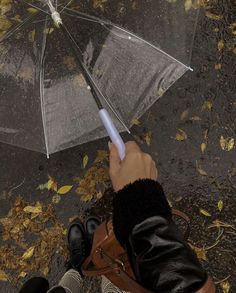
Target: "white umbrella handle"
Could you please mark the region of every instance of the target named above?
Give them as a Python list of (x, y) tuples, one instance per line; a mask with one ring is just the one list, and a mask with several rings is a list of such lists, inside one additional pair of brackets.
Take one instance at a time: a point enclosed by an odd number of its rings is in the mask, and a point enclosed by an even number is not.
[(111, 140), (113, 144), (115, 144), (118, 150), (119, 156), (121, 160), (123, 160), (125, 156), (125, 145), (121, 137), (112, 120), (109, 114), (106, 109), (102, 109), (100, 110), (99, 111), (99, 115), (102, 121), (104, 126), (106, 129)]

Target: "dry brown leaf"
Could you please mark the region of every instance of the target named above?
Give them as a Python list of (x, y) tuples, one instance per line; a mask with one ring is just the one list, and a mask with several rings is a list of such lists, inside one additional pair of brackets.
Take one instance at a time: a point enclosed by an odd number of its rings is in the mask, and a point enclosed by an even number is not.
[(204, 130), (203, 133), (203, 137), (206, 142), (208, 139), (208, 131), (209, 133), (208, 129), (206, 130)]
[(74, 76), (73, 80), (73, 84), (76, 86), (82, 87), (86, 87), (87, 85), (86, 81), (83, 75), (82, 74), (78, 74)]
[(69, 70), (71, 71), (75, 69), (76, 67), (76, 62), (74, 57), (72, 56), (65, 56), (63, 59), (63, 63), (65, 64), (68, 69)]
[(88, 163), (89, 159), (88, 155), (85, 155), (83, 158), (83, 168), (87, 168), (86, 167)]
[(193, 249), (197, 256), (199, 260), (203, 260), (206, 261), (207, 259), (207, 255), (206, 257), (207, 252), (204, 247), (200, 248), (195, 246), (191, 244), (189, 244), (192, 249)]
[(8, 277), (6, 273), (2, 270), (0, 270), (0, 281), (5, 281), (3, 282), (8, 281)]
[(206, 143), (202, 143), (200, 147), (201, 148), (201, 152), (204, 153), (206, 149), (207, 146)]
[(220, 138), (220, 145), (222, 149), (223, 150), (225, 151), (229, 151), (233, 149), (234, 147), (234, 138), (224, 138), (222, 135)]
[(220, 284), (221, 289), (222, 287), (223, 293), (229, 293), (230, 291), (230, 282), (229, 284), (228, 280), (225, 281), (221, 283)]
[(23, 259), (21, 260), (26, 260), (32, 257), (34, 253), (35, 247), (33, 246), (31, 247), (25, 251), (21, 258)]
[(235, 22), (231, 24), (230, 24), (229, 28), (230, 28), (233, 35), (236, 35), (236, 22)]
[(186, 132), (181, 129), (178, 129), (178, 132), (176, 133), (176, 137), (175, 137), (177, 141), (183, 141), (187, 139), (187, 135)]
[(221, 200), (219, 200), (217, 206), (218, 206), (218, 210), (221, 212), (223, 208), (223, 201)]
[(43, 274), (44, 276), (48, 276), (50, 270), (48, 266), (46, 266), (43, 270)]
[(66, 185), (61, 187), (60, 187), (58, 191), (57, 192), (58, 194), (63, 195), (68, 193), (73, 187), (73, 185)]
[(180, 117), (181, 120), (184, 120), (188, 117), (189, 113), (189, 109), (187, 109), (183, 111)]
[(220, 70), (222, 68), (222, 64), (221, 63), (217, 63), (216, 65), (215, 63), (215, 70)]
[(104, 162), (108, 162), (109, 156), (109, 155), (108, 151), (104, 150), (99, 150), (98, 149), (96, 158), (94, 162), (95, 164)]
[(236, 231), (236, 228), (232, 225), (225, 222), (223, 222), (217, 219), (218, 220), (213, 221), (213, 224), (209, 225), (208, 228), (208, 229), (212, 228), (216, 228), (215, 227), (219, 229), (219, 228), (223, 227), (221, 228), (228, 228), (232, 229)]
[(0, 33), (1, 31), (5, 33), (11, 26), (12, 24), (7, 18), (2, 16), (1, 18), (0, 16)]
[(75, 215), (69, 218), (69, 223), (71, 223), (77, 219), (78, 219), (78, 215)]
[(97, 199), (101, 199), (103, 196), (103, 194), (100, 190), (99, 193), (98, 191), (96, 195)]
[(189, 120), (194, 121), (201, 121), (201, 118), (198, 116), (193, 116), (192, 118), (191, 116)]
[(223, 19), (223, 15), (218, 15), (213, 13), (209, 11), (207, 11), (205, 12), (206, 16), (207, 17), (213, 20), (219, 20)]
[(211, 217), (211, 215), (207, 210), (200, 208), (199, 211), (201, 214), (207, 217)]
[(93, 195), (91, 194), (84, 194), (80, 196), (81, 201), (86, 202), (91, 201), (93, 199)]
[(102, 11), (104, 12), (106, 2), (108, 1), (106, 0), (93, 0), (93, 8), (97, 9), (98, 8)]

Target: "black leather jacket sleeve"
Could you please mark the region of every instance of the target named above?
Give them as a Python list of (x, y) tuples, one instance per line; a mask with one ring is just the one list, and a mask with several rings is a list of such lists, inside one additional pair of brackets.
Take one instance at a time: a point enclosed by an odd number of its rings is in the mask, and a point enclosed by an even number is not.
[(171, 210), (165, 196), (162, 188), (159, 183), (151, 180), (141, 180), (125, 187), (115, 195), (113, 203), (114, 208), (113, 215), (113, 223), (115, 235), (122, 246), (126, 248), (137, 280), (142, 285), (153, 292), (168, 293), (190, 293), (195, 292), (202, 287), (208, 277), (193, 252), (186, 242), (180, 231), (171, 218)]

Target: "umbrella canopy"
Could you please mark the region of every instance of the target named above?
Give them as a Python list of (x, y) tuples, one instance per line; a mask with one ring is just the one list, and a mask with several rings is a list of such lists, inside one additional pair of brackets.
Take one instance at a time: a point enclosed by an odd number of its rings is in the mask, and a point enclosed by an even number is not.
[[(1, 0), (0, 32), (0, 141), (49, 154), (80, 144), (106, 136), (106, 132), (99, 118), (97, 106), (79, 65), (76, 61), (73, 50), (61, 30), (55, 26), (48, 9), (44, 1), (35, 1)], [(110, 112), (119, 131), (131, 126), (133, 119), (139, 117), (177, 80), (188, 70), (198, 11), (193, 7), (186, 7), (186, 2), (182, 0), (171, 1), (163, 0), (128, 1), (120, 2), (113, 0), (103, 1), (95, 0), (88, 5), (88, 1), (81, 2), (54, 3), (68, 32), (76, 42), (77, 49), (81, 52), (82, 60), (100, 91), (102, 105)]]

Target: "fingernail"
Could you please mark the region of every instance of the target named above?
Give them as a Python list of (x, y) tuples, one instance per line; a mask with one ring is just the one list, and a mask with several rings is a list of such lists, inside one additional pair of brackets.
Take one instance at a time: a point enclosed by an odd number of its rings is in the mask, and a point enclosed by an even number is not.
[(111, 146), (112, 144), (109, 140), (108, 145), (109, 150), (111, 150)]

